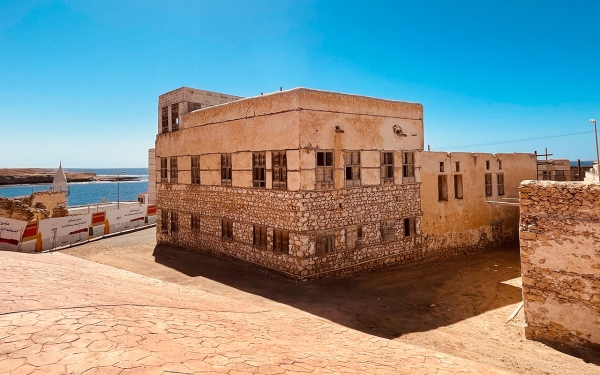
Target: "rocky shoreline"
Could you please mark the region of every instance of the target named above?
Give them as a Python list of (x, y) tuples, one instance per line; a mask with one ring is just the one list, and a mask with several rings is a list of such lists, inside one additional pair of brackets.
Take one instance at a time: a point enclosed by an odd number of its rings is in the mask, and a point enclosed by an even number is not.
[[(52, 183), (56, 170), (48, 168), (17, 168), (15, 169), (0, 169), (0, 185), (43, 184)], [(117, 181), (117, 180), (117, 176), (98, 176), (94, 173), (90, 172), (65, 172), (68, 182), (82, 182), (105, 181)], [(124, 176), (120, 176), (118, 180), (123, 181), (139, 181), (139, 177)]]

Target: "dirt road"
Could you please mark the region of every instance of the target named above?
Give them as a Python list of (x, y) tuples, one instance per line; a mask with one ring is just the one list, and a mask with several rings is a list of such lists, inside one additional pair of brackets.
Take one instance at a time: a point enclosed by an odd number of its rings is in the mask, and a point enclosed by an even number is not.
[(215, 257), (168, 247), (156, 246), (153, 228), (103, 240), (65, 250), (61, 252), (166, 281), (240, 299), (258, 306), (269, 300), (289, 305), (345, 326), (376, 336), (393, 339), (526, 374), (600, 374), (600, 353), (558, 346), (553, 348), (542, 343), (525, 339), (523, 327), (525, 323), (522, 310), (510, 323), (505, 322), (521, 301), (519, 253), (517, 248), (510, 248), (418, 265), (392, 267), (351, 277), (295, 282), (270, 271), (235, 260)]

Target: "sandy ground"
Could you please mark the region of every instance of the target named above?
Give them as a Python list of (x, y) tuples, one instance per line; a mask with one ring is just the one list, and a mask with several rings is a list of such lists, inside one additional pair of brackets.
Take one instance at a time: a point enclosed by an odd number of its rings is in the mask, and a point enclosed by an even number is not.
[(61, 251), (68, 254), (165, 281), (232, 297), (260, 306), (269, 300), (282, 303), (354, 329), (376, 336), (400, 341), (526, 374), (600, 374), (600, 353), (584, 349), (574, 349), (559, 345), (552, 347), (543, 343), (527, 340), (524, 335), (524, 317), (522, 309), (512, 321), (505, 323), (521, 300), (519, 252), (515, 247), (418, 265), (392, 267), (351, 277), (296, 282), (267, 270), (235, 260), (222, 258), (156, 245), (154, 227), (145, 230), (101, 240)]

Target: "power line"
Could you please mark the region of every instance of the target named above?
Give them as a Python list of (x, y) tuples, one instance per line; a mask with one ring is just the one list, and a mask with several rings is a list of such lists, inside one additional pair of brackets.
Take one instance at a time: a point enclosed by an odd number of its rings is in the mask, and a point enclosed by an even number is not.
[(520, 139), (516, 140), (507, 141), (493, 142), (477, 144), (465, 145), (447, 147), (438, 147), (442, 150), (449, 149), (458, 149), (474, 147), (486, 146), (506, 144), (517, 143), (531, 141), (547, 139), (566, 137), (570, 136), (586, 134), (592, 133), (595, 131), (587, 131), (583, 132), (557, 135), (541, 137)]

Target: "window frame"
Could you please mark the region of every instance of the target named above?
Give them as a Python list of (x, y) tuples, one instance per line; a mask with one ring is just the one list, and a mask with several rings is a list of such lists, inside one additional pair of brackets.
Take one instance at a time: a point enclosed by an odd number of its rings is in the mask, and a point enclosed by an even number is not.
[(382, 220), (380, 223), (381, 241), (384, 242), (391, 242), (395, 240), (396, 240), (396, 222), (393, 218), (389, 220)]
[(410, 217), (408, 218), (404, 218), (403, 221), (403, 227), (404, 237), (413, 237), (417, 235), (416, 228), (416, 218), (414, 217)]
[(415, 182), (415, 157), (413, 151), (403, 151), (402, 154), (402, 179), (403, 183), (410, 183)]
[(315, 242), (315, 255), (325, 255), (335, 253), (335, 231), (331, 230), (327, 231), (320, 231), (316, 233)]
[(448, 179), (446, 174), (439, 174), (438, 177), (438, 201), (448, 201), (448, 183), (447, 179)]
[(361, 186), (361, 154), (360, 150), (356, 151), (344, 151), (344, 169), (345, 187), (354, 187)]
[(253, 187), (258, 188), (266, 188), (266, 152), (262, 151), (260, 152), (252, 152), (252, 171)]
[(168, 112), (169, 106), (165, 106), (161, 108), (161, 125), (162, 133), (168, 133), (169, 131), (169, 125)]
[(161, 233), (166, 234), (168, 234), (169, 226), (169, 212), (166, 210), (161, 210)]
[(504, 195), (505, 195), (504, 182), (504, 174), (502, 173), (497, 173), (497, 188), (498, 194), (499, 196)]
[(454, 177), (454, 185), (455, 199), (463, 199), (464, 195), (463, 184), (462, 174), (455, 174)]
[(233, 240), (233, 220), (225, 218), (221, 218), (221, 236), (222, 240)]
[(178, 233), (178, 212), (176, 211), (171, 211), (170, 214), (170, 230), (172, 235)]
[[(318, 150), (315, 154), (315, 163), (316, 167), (315, 172), (316, 177), (315, 182), (315, 190), (322, 190), (335, 189), (334, 165), (335, 166), (334, 152), (331, 150)], [(321, 160), (323, 165), (320, 165), (320, 155), (322, 155)], [(329, 160), (331, 161), (329, 164)]]
[(254, 224), (253, 227), (253, 246), (264, 249), (268, 248), (267, 247), (267, 227), (263, 225), (258, 225)]
[(171, 105), (171, 131), (178, 131), (179, 129), (179, 103), (176, 103)]
[(221, 155), (221, 186), (232, 186), (232, 153), (225, 153)]
[(394, 151), (380, 151), (380, 179), (382, 185), (386, 184), (390, 184), (394, 182)]
[(484, 181), (485, 185), (485, 196), (488, 197), (493, 195), (493, 189), (492, 178), (492, 174), (490, 173), (485, 173)]
[(168, 183), (168, 162), (166, 157), (162, 158), (161, 156), (160, 161), (160, 163), (161, 179), (160, 178), (161, 183)]
[(272, 164), (271, 162), (272, 170), (272, 189), (279, 190), (287, 190), (287, 151), (271, 151)]
[(199, 214), (191, 214), (190, 217), (190, 229), (195, 232), (200, 231), (201, 221), (201, 215)]
[(273, 252), (280, 252), (285, 254), (289, 254), (289, 231), (278, 229), (273, 229)]
[(191, 181), (190, 181), (192, 185), (200, 185), (200, 156), (198, 155), (193, 155), (195, 156), (191, 156), (190, 163), (191, 173)]
[(177, 184), (178, 182), (178, 159), (175, 155), (175, 157), (170, 157), (169, 165), (170, 167), (169, 176), (170, 174), (170, 180), (169, 182), (173, 184)]
[[(353, 225), (355, 226), (350, 226), (346, 228), (346, 249), (353, 249), (358, 248), (364, 245), (364, 232), (363, 225)], [(357, 233), (354, 235), (353, 233)]]

